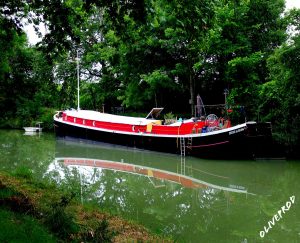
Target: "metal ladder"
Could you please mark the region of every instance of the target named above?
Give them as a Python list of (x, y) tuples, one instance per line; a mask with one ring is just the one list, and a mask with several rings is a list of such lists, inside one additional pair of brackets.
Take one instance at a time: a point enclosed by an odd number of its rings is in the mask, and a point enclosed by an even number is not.
[(188, 137), (187, 146), (191, 151), (192, 148), (192, 137)]
[(180, 152), (181, 156), (185, 157), (185, 138), (184, 137), (180, 137)]
[(185, 156), (181, 156), (180, 172), (182, 175), (185, 175), (185, 170), (186, 166), (185, 161)]
[(185, 161), (185, 157), (186, 153), (185, 149), (186, 149), (185, 143), (185, 139), (184, 137), (180, 137), (180, 150), (181, 158), (180, 169), (180, 173), (183, 175), (185, 175), (185, 166), (186, 168)]

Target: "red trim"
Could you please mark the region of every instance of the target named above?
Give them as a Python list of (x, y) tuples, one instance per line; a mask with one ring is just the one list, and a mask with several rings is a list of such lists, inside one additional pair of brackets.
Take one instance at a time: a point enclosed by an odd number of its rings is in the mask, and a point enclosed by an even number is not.
[(192, 148), (197, 147), (203, 147), (214, 146), (224, 144), (229, 143), (229, 141), (224, 141), (222, 142), (210, 144), (200, 145), (195, 146), (191, 146)]
[[(92, 127), (114, 131), (126, 132), (135, 133), (146, 133), (147, 127), (146, 125), (134, 125), (118, 123), (108, 122), (99, 121), (79, 118), (72, 116), (67, 116), (66, 113), (63, 113), (63, 120), (70, 123), (74, 124), (83, 125), (87, 127)], [(201, 133), (204, 126), (205, 128), (205, 121), (200, 121), (196, 122), (183, 123), (178, 126), (163, 125), (159, 125), (153, 124), (152, 128), (150, 133), (154, 134), (163, 135), (184, 135), (196, 133)]]
[(119, 162), (98, 160), (86, 159), (64, 158), (64, 165), (74, 165), (87, 166), (98, 167), (106, 169), (111, 169), (125, 172), (129, 172), (138, 174), (146, 176), (175, 182), (180, 184), (185, 187), (192, 188), (207, 188), (208, 186), (204, 184), (194, 181), (190, 178), (186, 178), (184, 175), (168, 173), (167, 171), (160, 171), (155, 169), (149, 168), (144, 168), (141, 166), (137, 165), (123, 164)]

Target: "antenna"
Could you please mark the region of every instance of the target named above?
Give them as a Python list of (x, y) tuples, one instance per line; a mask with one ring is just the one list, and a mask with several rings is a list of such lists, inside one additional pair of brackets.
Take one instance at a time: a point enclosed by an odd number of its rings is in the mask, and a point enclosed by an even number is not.
[(80, 81), (79, 66), (79, 54), (77, 49), (77, 59), (76, 57), (77, 65), (77, 109), (79, 112), (80, 108), (80, 92), (79, 94), (80, 88)]

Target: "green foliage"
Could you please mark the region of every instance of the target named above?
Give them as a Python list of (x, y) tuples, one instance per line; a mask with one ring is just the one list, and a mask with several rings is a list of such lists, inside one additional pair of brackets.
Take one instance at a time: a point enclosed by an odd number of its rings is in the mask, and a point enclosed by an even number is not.
[(246, 106), (249, 119), (256, 119), (257, 95), (257, 87), (266, 81), (268, 74), (268, 70), (266, 66), (266, 60), (269, 54), (286, 39), (286, 25), (285, 20), (280, 16), (284, 9), (284, 3), (282, 0), (270, 1), (258, 1), (228, 1), (223, 4), (219, 3), (216, 7), (216, 21), (214, 26), (210, 32), (210, 43), (208, 53), (211, 57), (210, 63), (204, 62), (205, 67), (213, 71), (205, 73), (204, 78), (210, 82), (214, 82), (214, 92), (223, 93), (223, 89), (226, 88), (230, 90), (231, 99)]
[[(296, 59), (297, 48), (291, 49), (291, 45), (297, 46), (299, 33), (295, 31), (289, 47), (282, 46), (287, 39), (287, 29), (300, 30), (299, 10), (294, 9), (284, 14), (284, 0), (220, 1), (168, 0), (140, 1), (84, 1), (80, 0), (54, 1), (47, 4), (41, 1), (21, 1), (0, 2), (0, 81), (0, 93), (1, 127), (8, 126), (12, 127), (28, 125), (43, 119), (46, 128), (51, 129), (50, 120), (50, 110), (76, 106), (77, 92), (76, 62), (74, 62), (77, 49), (80, 53), (81, 108), (100, 110), (103, 103), (108, 111), (111, 107), (123, 105), (129, 108), (146, 110), (154, 106), (163, 106), (186, 113), (190, 104), (192, 115), (194, 111), (195, 94), (200, 93), (206, 103), (223, 103), (223, 91), (226, 87), (230, 92), (228, 99), (231, 105), (239, 104), (245, 106), (248, 120), (262, 119), (266, 121), (269, 117), (275, 124), (275, 130), (286, 130), (286, 135), (280, 134), (282, 142), (287, 137), (286, 143), (298, 143), (296, 136), (297, 118), (289, 129), (290, 123), (278, 123), (276, 119), (283, 110), (291, 111), (290, 116), (298, 117), (298, 95), (284, 86), (298, 88), (294, 83), (297, 79), (297, 70), (292, 66), (291, 58)], [(37, 26), (42, 20), (46, 22), (48, 32), (36, 49), (27, 45), (25, 36), (22, 32), (22, 17)], [(267, 110), (272, 102), (282, 104), (282, 108)], [(277, 95), (275, 91), (286, 92), (287, 96)], [(291, 95), (295, 98), (295, 103), (288, 99)]]
[(0, 195), (0, 199), (2, 200), (6, 198), (9, 198), (17, 194), (18, 193), (14, 190), (9, 188), (2, 188), (1, 186)]
[(256, 101), (258, 96), (258, 88), (261, 81), (258, 73), (256, 72), (261, 64), (264, 56), (261, 52), (258, 52), (246, 57), (239, 57), (235, 58), (229, 62), (228, 72), (232, 83), (234, 87), (231, 91), (229, 98), (228, 97), (229, 104), (233, 105), (236, 104), (242, 104), (247, 106), (248, 108), (249, 115), (251, 115), (250, 119), (253, 119), (253, 116), (255, 116), (257, 111), (257, 105), (258, 105)]
[(12, 175), (16, 177), (24, 178), (25, 179), (29, 179), (29, 180), (33, 178), (33, 172), (28, 167), (22, 166), (18, 166), (20, 167), (17, 167), (15, 171), (12, 172)]
[(0, 225), (1, 229), (0, 234), (0, 242), (40, 242), (41, 240), (44, 242), (57, 242), (53, 235), (49, 233), (47, 229), (43, 226), (35, 219), (30, 216), (11, 212), (10, 210), (0, 209), (0, 218), (1, 216)]
[(265, 83), (260, 90), (260, 114), (262, 119), (271, 121), (274, 125), (274, 134), (276, 139), (280, 142), (288, 146), (289, 153), (294, 154), (298, 153), (300, 141), (299, 142), (300, 124), (299, 120), (300, 114), (300, 89), (299, 82), (300, 84), (299, 75), (300, 73), (298, 68), (300, 64), (298, 58), (300, 51), (300, 40), (298, 36), (293, 38), (293, 43), (289, 45), (284, 45), (273, 53), (268, 60), (268, 65), (270, 72), (269, 82)]
[(42, 128), (47, 131), (52, 131), (53, 129), (53, 116), (57, 110), (53, 108), (41, 107), (40, 112), (37, 117), (37, 122), (42, 122), (41, 125)]
[(175, 122), (176, 122), (176, 118), (174, 114), (171, 112), (167, 113), (164, 115), (165, 124), (168, 125), (166, 124), (171, 124)]
[(88, 242), (103, 242), (107, 243), (109, 242), (113, 242), (113, 237), (117, 235), (117, 233), (109, 229), (109, 224), (106, 218), (102, 219), (104, 220), (94, 222), (96, 223), (95, 230), (93, 233), (87, 231), (83, 236), (83, 240), (87, 241)]
[[(61, 186), (55, 185), (45, 181), (35, 180), (29, 180), (2, 173), (0, 173), (0, 199), (2, 207), (0, 211), (1, 219), (0, 225), (5, 231), (0, 231), (0, 237), (1, 241), (12, 241), (21, 242), (25, 241), (34, 242), (70, 241), (75, 242), (112, 242), (117, 235), (121, 234), (121, 240), (127, 240), (126, 236), (139, 238), (142, 233), (147, 233), (144, 228), (135, 225), (116, 216), (112, 217), (99, 209), (99, 203), (92, 204), (88, 202), (88, 207), (81, 205), (78, 201), (73, 199), (75, 195), (73, 192), (63, 193)], [(92, 194), (95, 188), (90, 188)], [(10, 228), (10, 232), (5, 230)], [(19, 238), (23, 236), (23, 241)], [(26, 231), (27, 235), (23, 235)], [(149, 235), (149, 238), (154, 238)], [(38, 240), (35, 238), (39, 236)]]
[(164, 119), (175, 119), (175, 117), (173, 113), (172, 112), (168, 112), (170, 113), (167, 113), (164, 115)]
[(75, 195), (64, 195), (66, 196), (62, 196), (60, 201), (58, 202), (53, 203), (49, 212), (46, 218), (46, 225), (61, 238), (64, 239), (68, 239), (70, 235), (71, 234), (75, 234), (79, 230), (78, 226), (74, 221), (74, 217), (71, 213), (66, 211), (66, 208), (74, 196)]
[[(23, 33), (21, 36), (15, 33), (14, 41), (11, 42), (14, 52), (12, 54), (9, 49), (4, 50), (2, 51), (11, 56), (6, 64), (0, 64), (0, 68), (2, 66), (8, 65), (7, 73), (2, 75), (2, 79), (0, 85), (0, 108), (2, 115), (0, 119), (3, 126), (14, 127), (19, 127), (23, 126), (34, 125), (35, 121), (44, 113), (44, 107), (55, 106), (57, 101), (57, 95), (56, 88), (52, 80), (52, 67), (46, 62), (43, 54), (34, 48), (27, 47), (26, 40)], [(47, 127), (50, 127), (48, 123)]]

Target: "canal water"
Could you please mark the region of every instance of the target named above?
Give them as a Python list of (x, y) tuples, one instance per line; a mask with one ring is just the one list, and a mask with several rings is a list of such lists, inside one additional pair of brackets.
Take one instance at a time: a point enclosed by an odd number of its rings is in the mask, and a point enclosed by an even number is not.
[(34, 177), (54, 181), (65, 189), (75, 192), (82, 203), (93, 203), (102, 209), (139, 223), (147, 227), (153, 232), (166, 236), (170, 236), (178, 242), (300, 242), (300, 161), (268, 160), (252, 161), (208, 160), (192, 157), (182, 158), (178, 155), (153, 152), (74, 139), (56, 139), (54, 135), (45, 133), (34, 135), (25, 135), (23, 131), (7, 130), (0, 130), (0, 166), (2, 171), (16, 171), (28, 168), (32, 170)]

